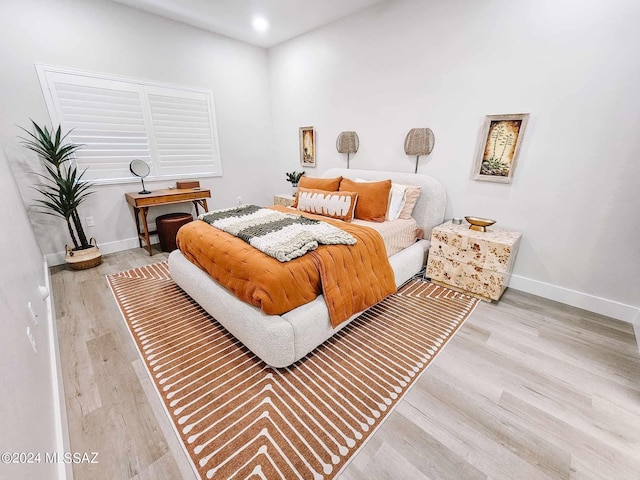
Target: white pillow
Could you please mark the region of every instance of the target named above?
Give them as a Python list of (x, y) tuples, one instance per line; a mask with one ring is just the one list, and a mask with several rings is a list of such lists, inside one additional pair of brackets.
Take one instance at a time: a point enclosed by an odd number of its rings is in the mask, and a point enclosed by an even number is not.
[(399, 218), (399, 215), (404, 205), (405, 193), (408, 186), (399, 184), (393, 183), (392, 184), (390, 199), (387, 212), (387, 220), (391, 221)]

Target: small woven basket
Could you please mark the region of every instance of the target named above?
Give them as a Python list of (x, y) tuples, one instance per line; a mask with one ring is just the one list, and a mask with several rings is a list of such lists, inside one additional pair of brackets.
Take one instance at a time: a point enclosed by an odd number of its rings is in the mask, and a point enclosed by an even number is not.
[(91, 238), (90, 243), (92, 246), (88, 248), (79, 250), (73, 250), (70, 246), (65, 246), (66, 252), (65, 261), (71, 270), (82, 270), (92, 268), (101, 264), (102, 262), (102, 255), (96, 243), (95, 238)]

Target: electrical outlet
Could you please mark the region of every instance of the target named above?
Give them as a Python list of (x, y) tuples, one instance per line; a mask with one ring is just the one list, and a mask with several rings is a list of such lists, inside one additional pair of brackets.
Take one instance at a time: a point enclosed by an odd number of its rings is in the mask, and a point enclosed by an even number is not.
[(27, 306), (30, 314), (36, 326), (39, 324), (38, 319), (38, 317), (34, 311), (31, 302), (30, 303), (29, 301)]
[(36, 342), (32, 334), (31, 329), (30, 327), (27, 327), (27, 336), (32, 347), (36, 355), (38, 353), (37, 348)]
[(85, 217), (86, 225), (89, 227), (94, 227), (95, 225), (94, 218), (91, 216), (87, 216), (89, 217)]
[(243, 205), (243, 201), (241, 196), (239, 196), (237, 197), (238, 203), (239, 206)]

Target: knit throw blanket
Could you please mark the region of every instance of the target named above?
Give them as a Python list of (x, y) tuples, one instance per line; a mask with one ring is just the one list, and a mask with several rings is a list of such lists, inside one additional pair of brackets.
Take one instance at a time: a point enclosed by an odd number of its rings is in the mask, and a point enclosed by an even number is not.
[(245, 205), (234, 208), (214, 211), (200, 215), (200, 219), (221, 230), (242, 239), (264, 253), (282, 262), (289, 261), (317, 248), (321, 244), (339, 244), (352, 245), (356, 243), (356, 239), (348, 233), (325, 222), (304, 217), (300, 215), (284, 213), (252, 205)]

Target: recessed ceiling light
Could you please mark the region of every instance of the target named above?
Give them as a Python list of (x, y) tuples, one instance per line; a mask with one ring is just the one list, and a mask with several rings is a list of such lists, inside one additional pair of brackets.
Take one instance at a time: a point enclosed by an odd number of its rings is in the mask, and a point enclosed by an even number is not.
[(252, 24), (255, 30), (262, 32), (266, 31), (269, 27), (269, 23), (268, 22), (265, 18), (261, 17), (255, 17), (253, 20)]

